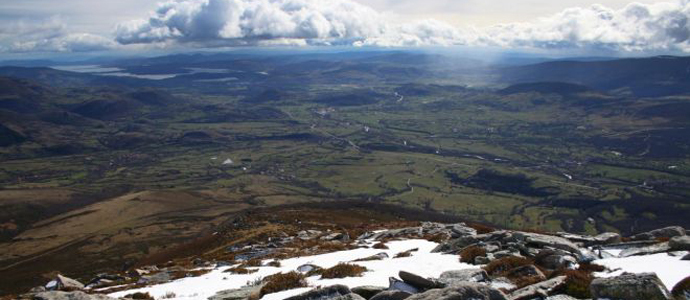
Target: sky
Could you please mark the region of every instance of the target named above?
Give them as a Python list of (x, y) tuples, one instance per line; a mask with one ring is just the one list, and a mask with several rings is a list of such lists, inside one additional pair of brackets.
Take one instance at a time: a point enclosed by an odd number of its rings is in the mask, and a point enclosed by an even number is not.
[(513, 50), (570, 51), (585, 53), (635, 53), (674, 54), (690, 52), (690, 0), (642, 0), (635, 2), (622, 0), (310, 0), (0, 0), (0, 54), (67, 53), (77, 52), (218, 49), (237, 47), (300, 47), (304, 46), (325, 47), (333, 46), (348, 47), (490, 47)]

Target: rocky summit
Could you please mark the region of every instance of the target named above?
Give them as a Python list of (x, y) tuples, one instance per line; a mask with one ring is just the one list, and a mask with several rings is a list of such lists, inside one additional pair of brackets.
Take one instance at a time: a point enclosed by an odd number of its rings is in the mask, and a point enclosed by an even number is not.
[(624, 237), (616, 233), (606, 233), (593, 236), (572, 234), (497, 230), (460, 223), (450, 224), (424, 222), (419, 225), (366, 231), (352, 238), (351, 233), (314, 228), (297, 231), (293, 234), (281, 233), (244, 246), (237, 245), (225, 247), (223, 251), (228, 260), (199, 255), (158, 265), (140, 266), (119, 274), (102, 274), (84, 284), (62, 275), (17, 297), (21, 299), (64, 300), (153, 299), (204, 299), (215, 300), (276, 299), (303, 300), (439, 300), (471, 299), (476, 300), (566, 300), (577, 299), (660, 300), (690, 300), (690, 261), (688, 257), (688, 234), (682, 227), (669, 227)]

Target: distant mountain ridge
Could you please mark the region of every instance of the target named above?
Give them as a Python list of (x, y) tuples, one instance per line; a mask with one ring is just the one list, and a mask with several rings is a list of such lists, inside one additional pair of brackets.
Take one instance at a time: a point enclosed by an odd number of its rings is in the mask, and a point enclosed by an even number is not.
[(690, 57), (658, 56), (657, 57), (621, 59), (602, 61), (556, 61), (524, 66), (504, 68), (500, 72), (500, 82), (517, 83), (556, 81), (583, 85), (603, 90), (623, 92), (628, 92), (637, 96), (646, 97), (664, 96), (690, 93)]

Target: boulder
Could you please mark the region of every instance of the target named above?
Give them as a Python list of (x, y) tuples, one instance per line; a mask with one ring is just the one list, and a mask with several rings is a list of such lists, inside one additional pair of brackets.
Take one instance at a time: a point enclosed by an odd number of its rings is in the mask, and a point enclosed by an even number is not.
[(418, 275), (408, 272), (404, 271), (400, 271), (399, 276), (404, 282), (409, 284), (417, 288), (417, 289), (424, 290), (443, 287), (443, 284), (434, 279), (424, 278)]
[(645, 246), (636, 248), (632, 248), (624, 249), (619, 255), (619, 257), (624, 257), (645, 255), (668, 252), (671, 251), (671, 246), (670, 248), (669, 242), (662, 242), (664, 243), (659, 243), (648, 246)]
[(450, 229), (451, 231), (450, 233), (452, 238), (457, 238), (465, 236), (469, 236), (476, 235), (477, 231), (474, 229), (465, 225), (464, 223), (458, 223), (460, 224), (455, 224), (451, 225)]
[(238, 289), (234, 289), (219, 291), (215, 295), (208, 298), (208, 300), (241, 300), (250, 299), (252, 295), (258, 295), (259, 292), (262, 286), (246, 286)]
[(397, 290), (406, 292), (411, 294), (415, 294), (419, 292), (419, 289), (403, 281), (397, 279), (393, 277), (389, 277), (389, 286), (388, 290)]
[(678, 236), (674, 237), (669, 240), (669, 246), (672, 251), (690, 251), (690, 236), (685, 235), (683, 236)]
[(115, 299), (102, 294), (88, 294), (81, 291), (63, 292), (65, 291), (50, 291), (36, 294), (33, 298), (35, 300), (115, 300)]
[(289, 298), (285, 298), (285, 300), (347, 300), (364, 299), (358, 295), (352, 293), (350, 289), (346, 286), (342, 285), (334, 285), (328, 287), (315, 289)]
[(578, 246), (572, 242), (564, 238), (542, 234), (522, 232), (515, 232), (513, 235), (519, 240), (524, 242), (529, 245), (535, 245), (539, 247), (547, 247), (564, 250), (579, 256), (580, 250)]
[(596, 236), (591, 236), (581, 235), (563, 232), (560, 232), (556, 234), (561, 237), (565, 238), (575, 243), (579, 243), (580, 244), (587, 247), (592, 246), (603, 245), (620, 242), (621, 238), (620, 234), (616, 233), (610, 232), (603, 233)]
[(555, 296), (550, 296), (544, 299), (547, 300), (577, 300), (579, 299), (566, 295), (553, 295)]
[(476, 258), (475, 256), (474, 263), (476, 265), (481, 265), (490, 263), (493, 260), (493, 256), (477, 256)]
[(556, 290), (565, 284), (567, 277), (565, 276), (559, 276), (554, 278), (531, 285), (522, 288), (510, 293), (509, 298), (512, 300), (525, 300), (537, 298), (544, 298), (552, 294)]
[(548, 269), (552, 269), (553, 270), (563, 268), (571, 268), (577, 264), (577, 259), (569, 254), (564, 253), (560, 251), (550, 250), (543, 250), (539, 252), (536, 260), (537, 264)]
[(480, 241), (475, 234), (475, 236), (466, 236), (451, 240), (446, 242), (439, 245), (431, 251), (434, 253), (456, 253), (468, 246), (475, 244)]
[(648, 232), (638, 234), (631, 237), (630, 236), (631, 240), (652, 240), (660, 238), (671, 238), (677, 236), (682, 236), (686, 235), (685, 229), (679, 226), (670, 226), (672, 227), (667, 227), (650, 231)]
[(479, 300), (508, 300), (505, 294), (499, 290), (488, 286), (476, 283), (462, 283), (441, 289), (434, 289), (418, 294), (410, 296), (407, 300), (462, 300), (466, 299)]
[(354, 260), (354, 261), (358, 262), (365, 261), (369, 261), (382, 260), (390, 257), (389, 256), (388, 253), (383, 252), (370, 256)]
[(62, 275), (58, 274), (55, 279), (51, 281), (45, 286), (47, 290), (77, 290), (84, 289), (85, 285), (76, 280), (66, 277)]
[(443, 272), (440, 276), (439, 281), (449, 286), (455, 284), (463, 282), (486, 282), (491, 281), (486, 271), (482, 269), (477, 268), (475, 269), (466, 269), (449, 271)]
[(401, 300), (409, 298), (412, 294), (404, 291), (396, 290), (387, 290), (389, 291), (384, 291), (377, 294), (368, 300)]
[(660, 280), (655, 273), (647, 273), (631, 274), (627, 273), (619, 276), (606, 278), (597, 278), (593, 280), (590, 286), (590, 291), (595, 299), (601, 298), (605, 298), (621, 300), (637, 300), (641, 299), (650, 300), (667, 300), (671, 298), (669, 292)]
[(321, 269), (321, 267), (311, 264), (306, 264), (299, 266), (297, 269), (298, 272), (301, 273), (305, 274), (311, 272), (311, 271)]
[(621, 238), (620, 234), (611, 232), (606, 232), (598, 235), (594, 237), (598, 244), (602, 244), (604, 245), (621, 242)]
[(359, 295), (365, 299), (369, 299), (373, 297), (375, 295), (386, 290), (387, 289), (386, 287), (372, 286), (360, 286), (351, 289), (351, 292)]

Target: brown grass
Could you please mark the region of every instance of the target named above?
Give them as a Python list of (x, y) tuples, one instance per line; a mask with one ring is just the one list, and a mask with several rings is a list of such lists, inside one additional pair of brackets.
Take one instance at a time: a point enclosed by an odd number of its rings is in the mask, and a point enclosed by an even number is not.
[(587, 263), (580, 263), (578, 270), (588, 272), (602, 272), (606, 270), (606, 267), (597, 264)]
[(537, 276), (528, 276), (526, 277), (522, 276), (524, 277), (511, 278), (511, 282), (512, 282), (516, 285), (518, 289), (521, 288), (534, 284), (538, 283), (542, 281), (543, 281), (543, 277)]
[(239, 274), (251, 274), (256, 272), (259, 270), (253, 269), (248, 269), (241, 266), (238, 266), (238, 267), (227, 269), (229, 270), (224, 271), (224, 273)]
[(437, 243), (441, 243), (447, 241), (449, 238), (449, 236), (445, 234), (441, 233), (437, 234), (431, 235), (427, 235), (423, 236), (423, 239), (433, 242)]
[(341, 263), (331, 268), (325, 269), (321, 272), (321, 278), (326, 279), (340, 278), (351, 277), (356, 277), (367, 271), (367, 268), (365, 267), (353, 264)]
[(659, 243), (666, 242), (667, 242), (671, 239), (668, 237), (658, 237), (654, 240), (657, 240), (655, 241)]
[(496, 229), (492, 227), (477, 223), (469, 223), (466, 225), (476, 230), (478, 234), (483, 234), (490, 233), (496, 231)]
[(690, 276), (688, 276), (676, 284), (671, 291), (671, 293), (675, 298), (680, 299), (685, 299), (685, 297), (686, 293), (690, 293)]
[(137, 293), (127, 295), (123, 298), (129, 298), (137, 300), (155, 300), (148, 292), (146, 293), (137, 292)]
[(272, 261), (268, 263), (267, 262), (267, 266), (276, 267), (281, 267), (281, 265), (280, 261), (275, 260), (273, 261)]
[(287, 273), (280, 273), (269, 276), (264, 279), (265, 285), (261, 288), (260, 293), (261, 298), (265, 295), (278, 292), (307, 286), (304, 275), (294, 271)]
[(501, 275), (506, 272), (515, 268), (527, 265), (531, 265), (532, 261), (528, 259), (520, 257), (509, 256), (498, 259), (492, 261), (483, 268), (488, 274), (493, 275)]
[(485, 256), (486, 256), (487, 253), (485, 249), (481, 247), (477, 246), (471, 246), (464, 248), (460, 253), (460, 262), (468, 263), (473, 264), (475, 260), (476, 257)]
[(551, 277), (566, 275), (566, 281), (564, 285), (560, 290), (560, 292), (579, 299), (586, 299), (591, 298), (591, 294), (589, 288), (591, 283), (594, 278), (592, 274), (589, 272), (581, 270), (559, 270), (551, 274)]
[(242, 265), (244, 267), (258, 267), (262, 265), (262, 259), (258, 258), (254, 258), (244, 262)]

